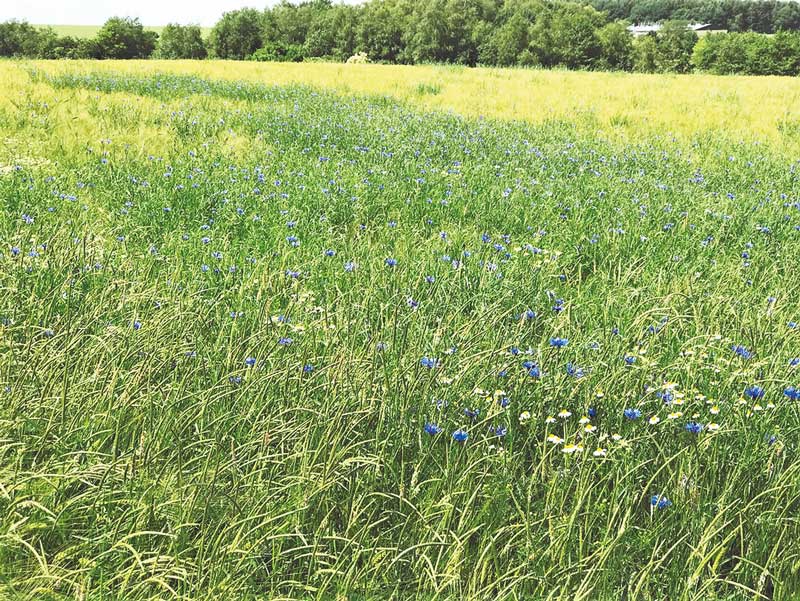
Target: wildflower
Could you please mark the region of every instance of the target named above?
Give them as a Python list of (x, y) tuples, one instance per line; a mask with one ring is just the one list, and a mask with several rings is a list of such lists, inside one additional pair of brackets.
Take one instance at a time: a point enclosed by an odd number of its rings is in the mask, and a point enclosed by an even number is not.
[(712, 415), (718, 415), (720, 411), (719, 407), (717, 405), (713, 405), (709, 410)]
[(634, 408), (626, 408), (623, 412), (624, 417), (630, 420), (637, 420), (641, 415), (641, 410)]
[(389, 257), (385, 259), (384, 263), (389, 267), (395, 267), (397, 264), (397, 260), (393, 258)]
[(504, 437), (507, 433), (507, 428), (503, 426), (490, 426), (489, 430), (490, 434), (499, 437)]
[(468, 438), (468, 432), (461, 428), (453, 432), (452, 436), (455, 441), (461, 443), (465, 442)]
[(587, 415), (591, 418), (592, 418), (596, 417), (597, 413), (597, 410), (593, 407), (589, 407), (587, 411)]
[(659, 423), (660, 422), (660, 418), (656, 415), (653, 415), (648, 421), (649, 424), (651, 425), (655, 425)]
[(570, 341), (566, 338), (562, 338), (554, 337), (549, 339), (549, 346), (556, 348), (562, 348), (567, 346)]
[(288, 337), (281, 337), (278, 342), (279, 345), (284, 346), (288, 346), (292, 344), (293, 343), (293, 339)]
[(744, 391), (745, 396), (749, 396), (751, 399), (755, 400), (759, 399), (763, 397), (765, 392), (763, 388), (756, 385), (752, 385), (747, 387)]
[(255, 366), (256, 362), (256, 358), (254, 357), (247, 357), (245, 360), (245, 364), (246, 366), (251, 368)]
[(134, 330), (138, 330), (140, 329), (142, 325), (140, 321), (136, 320), (134, 320), (132, 326)]
[(650, 506), (659, 509), (664, 509), (669, 507), (673, 504), (666, 496), (662, 495), (651, 495)]
[(574, 377), (578, 379), (582, 378), (585, 374), (584, 369), (570, 362), (566, 363), (566, 371), (567, 375)]
[(683, 414), (682, 412), (678, 411), (676, 412), (672, 412), (667, 415), (667, 419), (674, 420), (680, 418)]
[(425, 423), (424, 430), (427, 434), (431, 435), (431, 436), (439, 434), (442, 430), (442, 428), (435, 424), (429, 423)]
[(707, 423), (706, 429), (711, 432), (718, 431), (720, 427), (719, 423), (712, 422), (708, 424)]
[(626, 355), (624, 358), (624, 363), (625, 361), (626, 365), (631, 366), (636, 362), (636, 357), (631, 355)]
[(565, 419), (569, 418), (572, 414), (571, 412), (565, 409), (563, 409), (557, 414), (559, 418), (564, 419)]
[(564, 442), (564, 440), (556, 435), (554, 434), (549, 434), (546, 440), (554, 445), (559, 445)]
[(528, 422), (531, 418), (531, 415), (529, 411), (523, 411), (519, 416), (519, 422), (522, 426), (523, 425)]
[(579, 453), (583, 451), (583, 447), (581, 445), (571, 444), (567, 444), (562, 449), (562, 453), (569, 454)]
[(687, 423), (684, 427), (686, 431), (692, 434), (699, 434), (704, 428), (703, 424), (696, 422), (692, 421)]
[(588, 434), (590, 434), (596, 431), (597, 427), (591, 424), (586, 424), (584, 427), (584, 431)]
[(746, 348), (740, 345), (735, 345), (731, 347), (731, 348), (734, 353), (739, 356), (745, 359), (749, 359), (752, 357), (752, 353)]
[(435, 368), (439, 361), (435, 358), (431, 358), (424, 356), (420, 360), (420, 365), (429, 369)]
[(800, 388), (793, 386), (788, 386), (784, 391), (784, 395), (788, 397), (789, 399), (794, 400), (800, 400)]
[(599, 447), (594, 451), (593, 452), (593, 456), (596, 457), (606, 457), (607, 455), (607, 451), (605, 448)]
[(480, 409), (476, 408), (477, 409), (464, 408), (463, 412), (465, 416), (466, 416), (473, 420), (474, 421), (478, 417), (480, 413)]
[(556, 421), (555, 417), (551, 416), (549, 416), (545, 419), (545, 423), (547, 424), (551, 424), (556, 422)]

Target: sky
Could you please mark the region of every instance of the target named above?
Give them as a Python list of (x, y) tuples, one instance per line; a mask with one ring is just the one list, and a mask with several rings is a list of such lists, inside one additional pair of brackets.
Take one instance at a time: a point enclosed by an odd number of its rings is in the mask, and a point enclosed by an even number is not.
[[(12, 19), (23, 20), (33, 24), (50, 25), (100, 25), (108, 18), (114, 16), (138, 17), (144, 25), (157, 26), (173, 22), (184, 24), (193, 23), (208, 27), (213, 26), (224, 12), (248, 6), (263, 8), (268, 5), (275, 4), (278, 0), (78, 0), (0, 0), (0, 22)], [(355, 4), (358, 0), (344, 0), (349, 4)]]

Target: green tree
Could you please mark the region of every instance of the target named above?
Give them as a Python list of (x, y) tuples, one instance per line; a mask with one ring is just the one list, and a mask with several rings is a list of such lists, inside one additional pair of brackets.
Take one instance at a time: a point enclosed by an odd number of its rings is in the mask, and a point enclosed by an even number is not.
[(634, 60), (633, 67), (635, 71), (649, 73), (656, 72), (657, 68), (658, 54), (658, 48), (657, 39), (655, 34), (648, 34), (635, 39), (634, 44)]
[(688, 73), (691, 69), (691, 59), (693, 50), (698, 40), (697, 34), (693, 31), (688, 29), (686, 21), (666, 21), (657, 35), (657, 45), (656, 66), (658, 71), (665, 72)]
[(215, 24), (210, 36), (210, 49), (216, 57), (224, 59), (244, 59), (249, 57), (263, 45), (264, 14), (250, 7), (238, 10), (224, 13), (221, 19)]
[(147, 58), (153, 53), (158, 35), (151, 31), (146, 31), (138, 19), (125, 17), (111, 17), (98, 32), (96, 39), (101, 58), (116, 59), (136, 59)]
[(605, 25), (596, 32), (601, 49), (599, 65), (602, 69), (619, 70), (630, 70), (633, 65), (634, 54), (633, 39), (624, 22), (613, 22)]
[(158, 43), (157, 54), (159, 58), (172, 59), (202, 59), (207, 57), (207, 50), (203, 41), (200, 27), (196, 25), (167, 24), (162, 31)]

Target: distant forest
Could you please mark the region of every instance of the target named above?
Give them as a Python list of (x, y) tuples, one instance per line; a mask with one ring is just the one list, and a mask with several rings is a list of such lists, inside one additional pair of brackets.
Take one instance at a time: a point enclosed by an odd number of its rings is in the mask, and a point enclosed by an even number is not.
[[(92, 39), (80, 39), (57, 35), (53, 30), (15, 21), (0, 24), (0, 57), (125, 59), (136, 58), (212, 58), (267, 61), (347, 60), (352, 57), (373, 62), (409, 64), (440, 63), (475, 65), (684, 73), (696, 70), (722, 74), (800, 75), (800, 3), (780, 0), (589, 0), (585, 2), (543, 0), (370, 0), (361, 5), (334, 4), (331, 0), (313, 0), (297, 3), (284, 2), (264, 10), (248, 8), (225, 13), (205, 40), (198, 26), (170, 24), (159, 34), (146, 30), (136, 19), (111, 18)], [(635, 37), (627, 27), (644, 23), (660, 25), (658, 31)], [(701, 22), (720, 32), (699, 36), (686, 25)]]

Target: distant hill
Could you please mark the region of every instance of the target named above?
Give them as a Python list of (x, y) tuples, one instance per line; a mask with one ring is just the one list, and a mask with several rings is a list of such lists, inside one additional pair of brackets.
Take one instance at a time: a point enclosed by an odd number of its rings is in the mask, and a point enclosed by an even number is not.
[[(93, 38), (101, 27), (100, 25), (50, 25), (36, 24), (35, 27), (51, 27), (58, 35), (65, 36), (71, 36), (77, 38)], [(164, 26), (145, 26), (146, 30), (154, 31), (160, 34)], [(208, 27), (204, 27), (200, 29), (204, 38), (208, 36), (212, 28)]]

